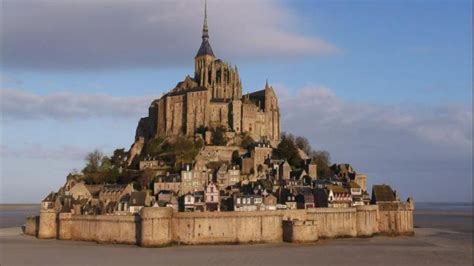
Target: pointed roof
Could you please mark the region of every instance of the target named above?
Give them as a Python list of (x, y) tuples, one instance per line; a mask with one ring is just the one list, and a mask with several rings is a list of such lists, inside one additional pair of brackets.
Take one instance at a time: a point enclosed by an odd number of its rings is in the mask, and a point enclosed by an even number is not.
[(207, 18), (207, 1), (205, 1), (204, 15), (204, 19), (202, 35), (202, 42), (200, 47), (197, 53), (196, 57), (205, 55), (209, 55), (215, 57), (210, 44), (209, 41), (208, 27)]

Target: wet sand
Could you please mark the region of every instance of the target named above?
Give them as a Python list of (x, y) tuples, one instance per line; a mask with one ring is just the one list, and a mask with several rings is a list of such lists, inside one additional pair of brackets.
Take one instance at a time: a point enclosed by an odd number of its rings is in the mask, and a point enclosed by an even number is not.
[(302, 245), (286, 244), (225, 245), (215, 246), (175, 246), (164, 248), (142, 248), (131, 245), (107, 245), (88, 242), (52, 240), (39, 240), (33, 237), (23, 235), (18, 227), (0, 229), (0, 265), (167, 265), (240, 265), (377, 265), (472, 265), (472, 212), (415, 211), (415, 237), (392, 237), (378, 236), (370, 238), (349, 238), (319, 241), (315, 244)]

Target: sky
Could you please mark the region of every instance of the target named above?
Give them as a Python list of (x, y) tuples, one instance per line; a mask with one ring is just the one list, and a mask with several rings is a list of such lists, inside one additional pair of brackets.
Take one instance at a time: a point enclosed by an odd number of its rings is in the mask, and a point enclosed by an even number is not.
[[(393, 0), (316, 1), (302, 0), (292, 1), (208, 0), (210, 42), (217, 57), (238, 66), (245, 92), (263, 89), (266, 78), (276, 91), (279, 99), (283, 131), (307, 137), (315, 150), (328, 150), (334, 163), (351, 163), (357, 171), (368, 175), (369, 184), (390, 184), (404, 201), (409, 195), (417, 201), (444, 202), (472, 202), (472, 1), (415, 1)], [(195, 54), (200, 46), (203, 15), (203, 1), (66, 0), (62, 1), (4, 0), (1, 7), (0, 162), (1, 172), (0, 203), (28, 203), (37, 202), (64, 183), (66, 175), (73, 169), (83, 169), (85, 154), (97, 148), (108, 154), (116, 148), (129, 148), (133, 141), (138, 119), (146, 115), (149, 104), (193, 72)]]

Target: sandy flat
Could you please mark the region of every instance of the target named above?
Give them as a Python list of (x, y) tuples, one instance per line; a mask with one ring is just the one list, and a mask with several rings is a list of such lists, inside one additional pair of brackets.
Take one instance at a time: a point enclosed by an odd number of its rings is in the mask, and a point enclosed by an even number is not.
[(30, 236), (22, 235), (19, 228), (0, 228), (1, 265), (160, 265), (224, 265), (228, 266), (237, 265), (348, 265), (472, 265), (472, 234), (450, 230), (427, 228), (416, 229), (416, 235), (412, 237), (388, 237), (380, 236), (371, 238), (326, 240), (313, 244), (302, 245), (290, 244), (226, 245), (216, 246), (175, 246), (164, 248), (142, 248), (132, 245), (122, 245), (100, 244), (89, 242), (50, 240), (40, 240)]

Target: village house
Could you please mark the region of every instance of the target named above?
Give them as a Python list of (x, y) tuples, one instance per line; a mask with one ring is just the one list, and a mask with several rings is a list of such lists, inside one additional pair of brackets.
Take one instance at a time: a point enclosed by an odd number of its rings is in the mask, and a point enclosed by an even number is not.
[(352, 198), (350, 192), (341, 186), (335, 185), (329, 185), (322, 189), (314, 189), (315, 201), (317, 207), (342, 208), (346, 208), (352, 206)]
[(182, 211), (188, 212), (201, 211), (205, 211), (205, 206), (204, 191), (196, 191), (194, 192), (189, 192), (182, 196), (181, 199), (182, 203), (182, 207), (179, 209)]
[(131, 214), (136, 214), (144, 207), (149, 207), (153, 206), (154, 202), (154, 198), (146, 191), (135, 191), (130, 193), (130, 195), (128, 203), (128, 212), (133, 213)]
[(166, 175), (160, 175), (155, 178), (155, 180), (153, 190), (155, 195), (162, 191), (162, 190), (171, 191), (177, 194), (181, 191), (181, 186), (182, 182), (181, 177), (179, 174), (168, 174)]
[(270, 193), (268, 195), (264, 196), (263, 201), (263, 205), (265, 206), (265, 210), (276, 210), (277, 208), (277, 197)]
[(295, 196), (291, 190), (288, 187), (284, 186), (280, 186), (280, 187), (277, 192), (278, 204), (280, 205), (287, 206), (285, 207), (280, 206), (280, 208), (291, 209), (297, 209), (296, 197)]
[(205, 210), (208, 211), (220, 211), (220, 195), (219, 188), (216, 183), (212, 182), (209, 182), (205, 189)]
[(289, 163), (285, 160), (284, 162), (280, 164), (279, 169), (279, 178), (283, 180), (289, 180), (290, 178), (291, 167)]
[(308, 159), (304, 161), (304, 165), (303, 167), (309, 177), (313, 180), (317, 179), (317, 165), (313, 159)]
[(122, 196), (126, 194), (130, 194), (134, 190), (133, 185), (130, 183), (126, 185), (124, 184), (107, 184), (103, 186), (99, 192), (99, 200), (105, 204), (107, 204), (110, 202), (117, 202)]
[(156, 197), (156, 201), (159, 207), (166, 207), (166, 205), (172, 201), (172, 199), (176, 197), (174, 192), (170, 190), (161, 190), (155, 195)]
[(263, 202), (263, 196), (259, 195), (247, 194), (235, 194), (234, 197), (234, 211), (254, 211), (261, 210), (261, 209)]
[(81, 199), (85, 199), (98, 198), (99, 194), (102, 189), (104, 185), (102, 184), (91, 185), (87, 185), (83, 182), (81, 182), (76, 184), (69, 190), (69, 194), (76, 200)]
[(41, 204), (41, 208), (44, 209), (53, 209), (55, 205), (56, 199), (58, 195), (58, 193), (54, 192), (52, 192), (46, 196), (42, 201)]
[(209, 175), (207, 167), (203, 166), (196, 166), (193, 168), (191, 164), (185, 164), (181, 172), (181, 181), (182, 179), (181, 188), (181, 194), (185, 194), (189, 192), (202, 191), (208, 179)]
[(240, 169), (238, 165), (226, 163), (222, 163), (218, 169), (216, 174), (216, 178), (219, 185), (219, 186), (224, 188), (230, 186), (234, 185), (240, 181)]
[(362, 189), (356, 182), (352, 181), (348, 183), (348, 190), (349, 188), (352, 199), (352, 206), (360, 206), (365, 205), (364, 200), (364, 194)]
[(234, 211), (234, 201), (233, 194), (230, 192), (226, 192), (221, 190), (220, 193), (219, 197), (220, 199), (220, 211)]
[(312, 179), (309, 177), (304, 169), (297, 169), (290, 172), (290, 178), (285, 180), (284, 180), (288, 186), (311, 186), (312, 184)]
[(315, 208), (314, 194), (313, 193), (311, 188), (309, 187), (294, 187), (296, 204), (297, 205), (297, 209), (302, 209)]

